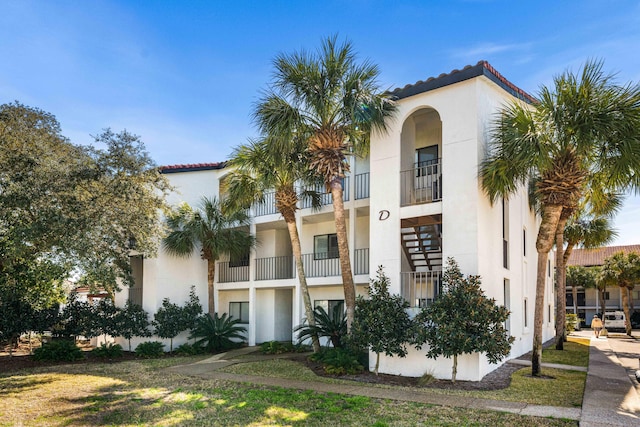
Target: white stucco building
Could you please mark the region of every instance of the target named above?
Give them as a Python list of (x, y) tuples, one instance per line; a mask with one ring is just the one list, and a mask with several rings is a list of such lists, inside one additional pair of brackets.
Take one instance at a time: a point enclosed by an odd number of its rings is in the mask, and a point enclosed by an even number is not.
[[(391, 292), (403, 295), (415, 310), (437, 297), (444, 259), (455, 257), (464, 274), (480, 274), (485, 294), (512, 311), (506, 327), (515, 339), (510, 356), (519, 356), (532, 348), (537, 253), (535, 243), (538, 221), (529, 207), (525, 189), (508, 200), (492, 206), (481, 188), (478, 177), (480, 164), (484, 156), (491, 126), (501, 106), (516, 99), (531, 103), (531, 97), (509, 82), (485, 61), (475, 65), (395, 90), (399, 111), (387, 135), (373, 135), (369, 159), (352, 159), (351, 172), (345, 179), (345, 204), (352, 266), (358, 294), (364, 294), (370, 278), (381, 264), (391, 280)], [(227, 312), (247, 323), (249, 345), (272, 340), (292, 340), (292, 327), (301, 323), (304, 311), (286, 226), (270, 199), (266, 204), (253, 208), (251, 231), (260, 242), (247, 260), (221, 260), (216, 267), (216, 305), (218, 313)], [(297, 217), (305, 268), (313, 304), (329, 308), (342, 304), (343, 296), (330, 194), (326, 194), (322, 210), (315, 212), (302, 205)], [(174, 258), (161, 251), (155, 259), (133, 258), (136, 287), (118, 294), (118, 304), (129, 298), (141, 301), (144, 309), (153, 314), (166, 297), (179, 304), (187, 299), (190, 286), (194, 284), (200, 300), (207, 305), (207, 264), (197, 255), (189, 259)], [(219, 185), (227, 172), (222, 163), (168, 166), (162, 169), (176, 190), (168, 202), (197, 205), (202, 196), (219, 196)], [(428, 360), (424, 351), (412, 350), (406, 359), (381, 358), (380, 372), (416, 376), (429, 372), (440, 378), (450, 378), (452, 362), (448, 359)], [(481, 354), (459, 357), (458, 380), (478, 380), (495, 368)], [(545, 300), (544, 340), (554, 335), (553, 264), (549, 259)], [(186, 339), (186, 335), (173, 341), (175, 346)]]

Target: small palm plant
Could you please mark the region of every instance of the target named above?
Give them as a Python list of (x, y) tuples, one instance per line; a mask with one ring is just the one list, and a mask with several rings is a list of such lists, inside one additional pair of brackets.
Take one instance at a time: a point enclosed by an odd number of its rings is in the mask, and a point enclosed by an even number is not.
[(236, 339), (241, 341), (245, 338), (243, 334), (248, 330), (243, 326), (239, 326), (240, 319), (234, 319), (225, 313), (220, 316), (216, 313), (212, 315), (208, 313), (198, 318), (189, 338), (196, 339), (195, 345), (203, 347), (210, 352), (215, 352), (230, 349), (238, 346), (238, 342), (232, 340)]
[(306, 321), (302, 324), (294, 328), (294, 332), (298, 332), (298, 342), (301, 343), (310, 339), (315, 335), (320, 338), (324, 337), (328, 337), (334, 348), (344, 348), (343, 338), (347, 336), (347, 321), (344, 312), (341, 307), (335, 307), (332, 311), (331, 315), (321, 307), (316, 307), (314, 313), (315, 325), (311, 325)]

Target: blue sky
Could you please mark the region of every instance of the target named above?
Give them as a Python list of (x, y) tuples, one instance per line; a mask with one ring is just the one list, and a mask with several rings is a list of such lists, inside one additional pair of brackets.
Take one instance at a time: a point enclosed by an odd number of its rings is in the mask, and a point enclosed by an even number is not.
[[(381, 66), (381, 84), (386, 88), (397, 87), (485, 60), (516, 85), (534, 95), (541, 84), (550, 85), (553, 76), (567, 69), (577, 70), (589, 57), (605, 60), (605, 69), (618, 73), (620, 82), (640, 81), (640, 2), (623, 0), (511, 1), (472, 0), (462, 1), (216, 1), (58, 1), (0, 0), (0, 104), (16, 100), (55, 114), (66, 136), (74, 142), (87, 144), (102, 128), (125, 129), (141, 136), (155, 161), (161, 165), (222, 161), (228, 157), (233, 147), (256, 135), (250, 119), (251, 109), (270, 79), (271, 61), (277, 53), (316, 48), (322, 38), (334, 34), (351, 40), (362, 59), (369, 59)], [(620, 236), (615, 244), (640, 244), (640, 196), (630, 198), (617, 220)]]

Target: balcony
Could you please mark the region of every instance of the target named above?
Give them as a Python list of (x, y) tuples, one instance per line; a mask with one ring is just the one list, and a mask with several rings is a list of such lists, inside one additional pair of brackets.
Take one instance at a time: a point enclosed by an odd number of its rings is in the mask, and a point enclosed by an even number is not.
[(435, 202), (442, 200), (442, 176), (441, 161), (427, 163), (425, 162), (416, 164), (412, 169), (401, 172), (401, 206), (405, 206)]
[(256, 217), (261, 216), (275, 214), (279, 213), (276, 208), (275, 199), (275, 192), (269, 192), (265, 194), (263, 203), (257, 203), (253, 205), (254, 214)]
[(369, 172), (355, 175), (355, 200), (365, 199), (370, 197), (370, 175)]
[[(330, 192), (326, 192), (325, 186), (319, 186), (315, 188), (316, 192), (320, 193), (320, 202), (321, 206), (330, 205), (333, 203), (332, 195)], [(349, 181), (349, 177), (342, 178), (343, 190), (343, 201), (350, 201)], [(302, 200), (300, 204), (302, 210), (313, 206), (310, 200)]]
[(401, 294), (405, 300), (409, 302), (411, 308), (422, 308), (426, 307), (435, 300), (441, 291), (441, 271), (428, 271), (424, 272), (401, 272)]
[(143, 299), (142, 300), (143, 288), (141, 287), (130, 287), (129, 289), (128, 296), (128, 300), (131, 304), (142, 305)]
[(238, 282), (249, 281), (249, 265), (238, 265), (243, 263), (233, 263), (228, 261), (226, 262), (217, 262), (218, 276), (218, 282), (221, 283)]
[(363, 249), (356, 249), (354, 255), (354, 264), (353, 269), (354, 275), (369, 274), (369, 251), (368, 247)]
[(290, 256), (283, 256), (263, 258), (257, 258), (255, 261), (256, 265), (255, 278), (256, 281), (263, 280), (268, 280), (291, 279), (295, 277), (295, 264), (293, 256), (289, 255)]

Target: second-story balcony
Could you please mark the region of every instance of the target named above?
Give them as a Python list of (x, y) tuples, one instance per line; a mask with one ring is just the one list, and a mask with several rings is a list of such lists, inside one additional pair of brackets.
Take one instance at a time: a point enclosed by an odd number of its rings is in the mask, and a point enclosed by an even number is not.
[[(272, 280), (292, 279), (297, 277), (294, 257), (290, 255), (255, 259), (255, 281)], [(339, 259), (336, 253), (311, 253), (302, 255), (302, 259), (306, 277), (311, 278), (341, 276), (341, 271)], [(231, 263), (231, 262), (217, 262), (218, 278), (218, 283), (243, 282), (249, 281), (249, 265), (242, 262)], [(363, 248), (354, 250), (354, 263), (352, 267), (354, 275), (363, 275), (369, 273), (369, 248)]]
[(442, 200), (442, 169), (440, 161), (416, 163), (411, 170), (401, 171), (401, 206), (406, 206), (434, 202)]

